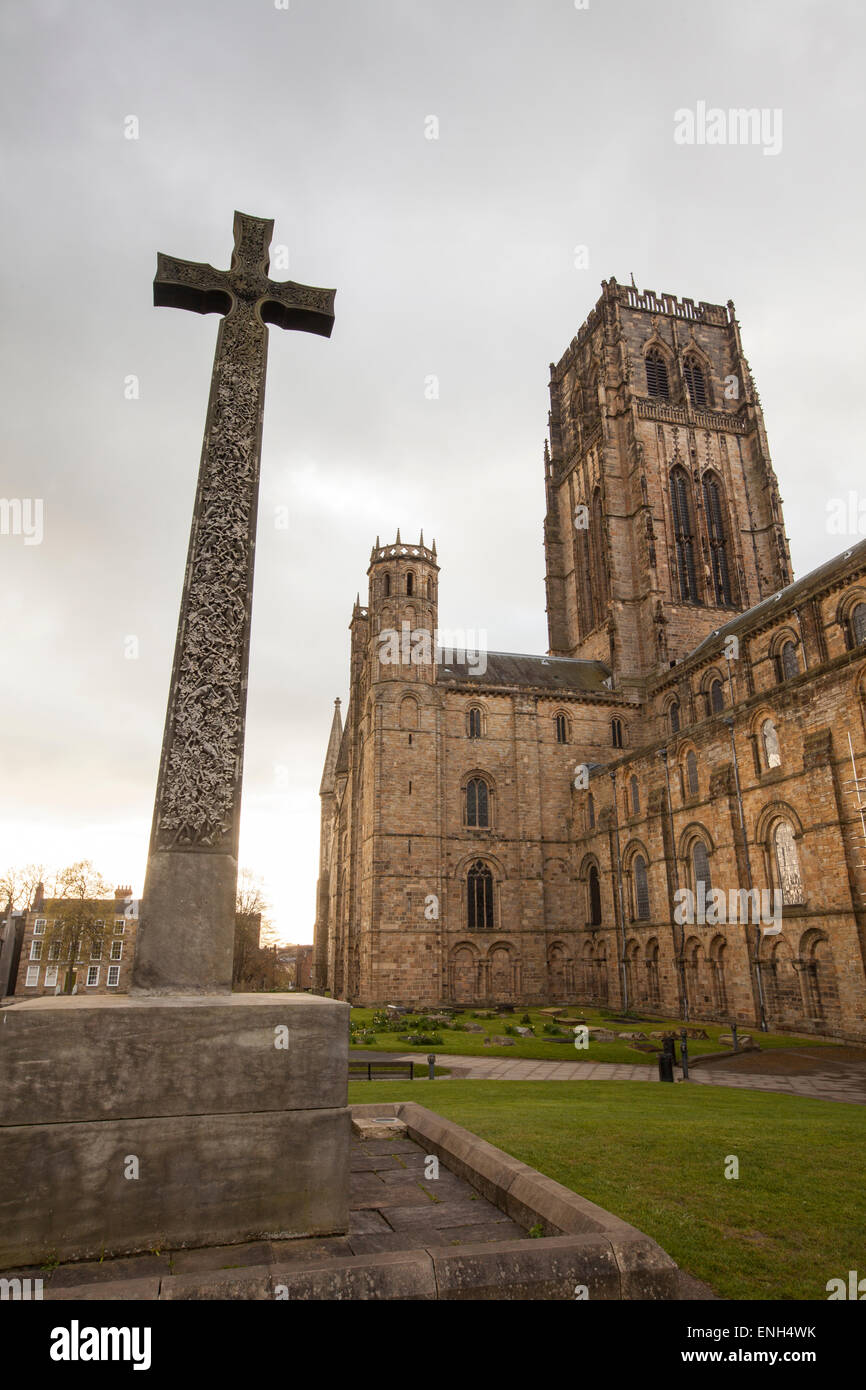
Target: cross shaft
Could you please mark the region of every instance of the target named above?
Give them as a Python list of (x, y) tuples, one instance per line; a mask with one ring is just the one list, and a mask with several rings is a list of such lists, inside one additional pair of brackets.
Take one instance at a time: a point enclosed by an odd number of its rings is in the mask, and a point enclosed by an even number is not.
[(155, 304), (223, 315), (218, 334), (172, 672), (133, 979), (134, 989), (151, 991), (230, 989), (255, 542), (267, 352), (267, 324), (330, 336), (335, 291), (267, 278), (273, 221), (234, 214), (234, 250), (229, 271), (159, 255), (153, 295)]

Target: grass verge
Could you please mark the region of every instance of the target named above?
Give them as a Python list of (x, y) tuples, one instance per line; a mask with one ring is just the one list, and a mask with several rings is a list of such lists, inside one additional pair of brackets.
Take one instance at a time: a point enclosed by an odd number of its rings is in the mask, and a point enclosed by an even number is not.
[[(857, 1106), (748, 1090), (681, 1085), (673, 1087), (624, 1082), (511, 1082), (450, 1080), (439, 1088), (433, 1082), (351, 1083), (350, 1102), (411, 1099), (452, 1120), (631, 1223), (653, 1237), (683, 1268), (727, 1299), (827, 1299), (826, 1281), (863, 1267), (866, 1244), (866, 1190), (862, 1182), (862, 1157), (866, 1132), (866, 1109)], [(739, 1178), (725, 1179), (730, 1155), (739, 1161)]]

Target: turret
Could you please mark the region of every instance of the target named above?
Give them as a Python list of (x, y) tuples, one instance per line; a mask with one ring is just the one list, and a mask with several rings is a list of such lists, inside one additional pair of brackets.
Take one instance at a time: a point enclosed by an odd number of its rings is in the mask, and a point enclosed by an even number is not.
[(435, 674), (435, 644), (438, 627), (438, 567), (435, 540), (429, 549), (424, 543), (422, 530), (418, 544), (403, 544), (398, 528), (395, 543), (383, 546), (378, 543), (372, 549), (368, 571), (372, 680), (424, 681), (432, 684)]

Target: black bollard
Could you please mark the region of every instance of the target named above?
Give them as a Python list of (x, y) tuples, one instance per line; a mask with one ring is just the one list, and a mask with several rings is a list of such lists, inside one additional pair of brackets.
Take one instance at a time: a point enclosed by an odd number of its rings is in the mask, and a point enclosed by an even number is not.
[(738, 1052), (738, 1043), (737, 1024), (732, 1021), (731, 1027), (733, 1046), (733, 1051)]
[(659, 1081), (673, 1083), (674, 1078), (673, 1073), (673, 1061), (670, 1053), (667, 1050), (658, 1056), (658, 1061)]
[(427, 1058), (428, 1066), (428, 1079), (432, 1080), (435, 1079), (435, 1063), (436, 1059), (435, 1054), (428, 1054)]
[(681, 1032), (681, 1063), (683, 1075), (683, 1079), (687, 1080), (689, 1076), (688, 1063), (688, 1057), (687, 1034), (685, 1028)]

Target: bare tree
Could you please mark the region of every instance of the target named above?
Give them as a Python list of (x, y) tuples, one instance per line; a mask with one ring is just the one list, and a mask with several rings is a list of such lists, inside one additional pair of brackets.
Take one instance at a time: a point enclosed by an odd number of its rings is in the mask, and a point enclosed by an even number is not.
[(268, 905), (261, 879), (248, 869), (243, 869), (239, 874), (236, 904), (236, 918), (233, 984), (252, 991), (289, 987), (285, 968), (277, 955), (276, 931), (265, 915)]
[(247, 988), (260, 988), (259, 978), (261, 961), (260, 938), (263, 913), (267, 906), (261, 881), (249, 868), (240, 870), (237, 886), (233, 975), (233, 984), (242, 984)]
[(111, 895), (107, 883), (89, 860), (82, 860), (59, 871), (56, 877), (56, 894), (58, 904), (53, 921), (46, 926), (45, 939), (49, 946), (49, 958), (66, 962), (63, 993), (71, 994), (75, 981), (75, 962), (85, 955), (89, 958), (101, 958), (105, 929), (104, 913), (106, 899)]
[(7, 905), (14, 909), (20, 900), (21, 892), (20, 870), (11, 867), (0, 873), (0, 902), (4, 909)]
[(247, 867), (240, 871), (238, 878), (236, 904), (236, 911), (240, 914), (245, 916), (257, 913), (263, 914), (268, 905), (265, 898), (262, 880)]
[(9, 903), (14, 908), (19, 908), (26, 911), (31, 908), (39, 885), (45, 881), (46, 873), (43, 865), (29, 864), (22, 868), (9, 868), (0, 875), (0, 908), (5, 908)]

